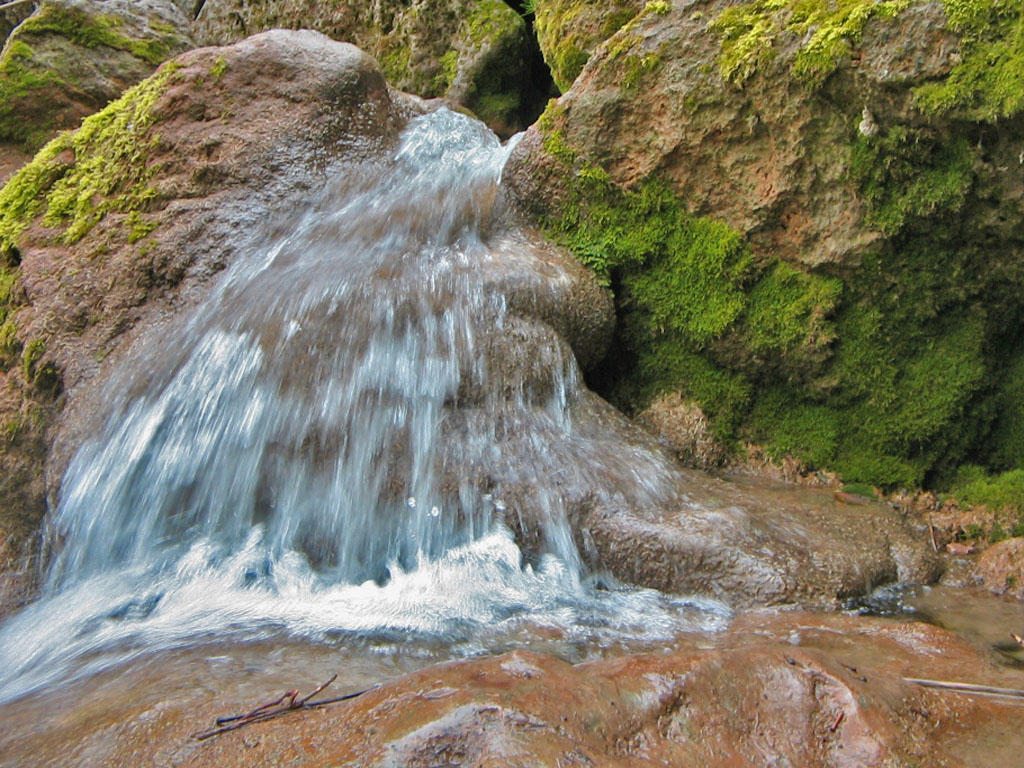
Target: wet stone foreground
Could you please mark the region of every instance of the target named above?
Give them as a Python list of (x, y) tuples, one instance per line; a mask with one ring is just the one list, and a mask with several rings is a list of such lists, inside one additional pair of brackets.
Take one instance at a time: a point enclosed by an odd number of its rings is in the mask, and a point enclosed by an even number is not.
[[(292, 643), (217, 645), (145, 657), (101, 675), (0, 708), (5, 728), (0, 740), (2, 765), (123, 766), (210, 766), (294, 765), (309, 766), (802, 766), (1017, 766), (1024, 739), (1018, 724), (1022, 710), (1012, 700), (970, 695), (908, 683), (910, 677), (1024, 688), (1024, 663), (989, 647), (963, 625), (963, 606), (971, 603), (975, 623), (987, 609), (985, 620), (1021, 618), (1019, 607), (976, 593), (937, 588), (929, 599), (968, 639), (929, 623), (866, 616), (759, 610), (737, 616), (727, 632), (682, 634), (660, 647), (632, 653), (625, 647), (586, 652), (597, 656), (576, 664), (565, 661), (581, 652), (537, 631), (533, 642), (537, 649), (442, 663), (424, 648), (418, 656)], [(298, 711), (201, 741), (194, 735), (213, 727), (216, 717), (245, 712), (293, 687), (305, 693), (335, 672), (340, 676), (321, 697), (370, 689), (356, 698), (313, 710)]]

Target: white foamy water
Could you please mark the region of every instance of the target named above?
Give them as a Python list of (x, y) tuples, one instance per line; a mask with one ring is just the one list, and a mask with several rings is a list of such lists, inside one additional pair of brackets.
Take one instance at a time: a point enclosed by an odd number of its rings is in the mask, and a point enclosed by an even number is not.
[[(47, 522), (55, 542), (42, 598), (0, 627), (0, 702), (57, 681), (88, 675), (141, 654), (213, 640), (298, 636), (317, 641), (450, 645), (467, 654), (499, 647), (528, 623), (589, 642), (610, 643), (626, 638), (668, 639), (678, 631), (722, 628), (729, 611), (716, 602), (671, 598), (649, 590), (625, 589), (587, 573), (577, 550), (563, 491), (569, 481), (601, 498), (657, 497), (663, 465), (638, 449), (598, 450), (579, 435), (574, 415), (582, 385), (576, 364), (564, 341), (541, 335), (522, 351), (493, 353), (494, 335), (519, 332), (505, 296), (486, 275), (516, 240), (492, 233), (503, 215), (498, 183), (509, 151), (478, 121), (443, 110), (411, 121), (396, 155), (378, 177), (342, 192), (330, 187), (318, 203), (297, 214), (288, 230), (234, 261), (201, 307), (137, 351), (112, 380), (106, 427), (81, 447), (66, 470), (58, 506)], [(481, 475), (500, 469), (506, 489), (519, 488), (520, 515), (539, 522), (527, 557), (508, 530), (505, 491)]]

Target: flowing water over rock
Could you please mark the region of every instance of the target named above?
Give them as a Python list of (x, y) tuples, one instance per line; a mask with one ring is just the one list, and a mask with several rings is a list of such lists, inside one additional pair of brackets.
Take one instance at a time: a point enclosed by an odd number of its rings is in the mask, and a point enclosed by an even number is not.
[[(237, 259), (193, 315), (166, 325), (107, 383), (104, 428), (77, 451), (64, 476), (59, 505), (48, 522), (53, 548), (42, 599), (0, 628), (0, 699), (10, 700), (41, 684), (93, 673), (133, 655), (214, 638), (249, 640), (285, 633), (325, 640), (461, 642), (469, 653), (514, 632), (524, 622), (588, 636), (668, 636), (681, 629), (722, 626), (730, 611), (716, 601), (673, 599), (649, 590), (600, 589), (581, 561), (571, 523), (576, 498), (595, 506), (676, 507), (685, 505), (667, 457), (639, 445), (605, 446), (588, 438), (576, 412), (594, 397), (582, 390), (574, 351), (585, 356), (594, 343), (584, 326), (603, 324), (600, 293), (556, 260), (540, 261), (524, 236), (507, 226), (498, 182), (509, 149), (478, 122), (443, 109), (411, 121), (394, 160), (361, 181), (341, 180), (253, 251)], [(551, 319), (554, 294), (583, 297), (575, 317)]]

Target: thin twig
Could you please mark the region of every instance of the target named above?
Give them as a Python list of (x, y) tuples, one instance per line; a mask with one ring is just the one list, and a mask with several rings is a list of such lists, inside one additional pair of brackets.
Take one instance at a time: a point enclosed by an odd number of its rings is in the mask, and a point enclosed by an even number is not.
[(932, 518), (931, 511), (928, 511), (928, 524), (931, 542), (933, 549), (936, 553), (939, 551), (937, 546)]
[(840, 710), (840, 711), (833, 722), (829, 728), (830, 733), (834, 733), (841, 723), (845, 716), (845, 710)]
[(202, 741), (256, 722), (263, 722), (297, 710), (318, 708), (358, 697), (378, 687), (377, 686), (325, 700), (309, 701), (316, 695), (321, 692), (338, 678), (336, 674), (300, 700), (297, 690), (288, 691), (276, 700), (262, 705), (243, 715), (216, 718), (217, 728), (193, 735), (196, 740)]
[(264, 711), (280, 705), (286, 700), (293, 702), (298, 693), (297, 689), (285, 693), (279, 698), (271, 702), (266, 703), (245, 714), (218, 718), (216, 721), (217, 725), (223, 725), (230, 722), (252, 718)]
[(337, 673), (334, 673), (327, 681), (320, 685), (308, 695), (299, 701), (299, 706), (305, 706), (309, 700), (322, 691), (337, 679)]

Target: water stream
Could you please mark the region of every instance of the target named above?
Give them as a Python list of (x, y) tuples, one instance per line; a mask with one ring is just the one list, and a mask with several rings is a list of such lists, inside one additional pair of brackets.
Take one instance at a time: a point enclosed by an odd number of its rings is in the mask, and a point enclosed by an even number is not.
[[(729, 620), (725, 605), (617, 586), (583, 567), (554, 470), (571, 473), (575, 485), (594, 483), (595, 493), (670, 494), (659, 482), (659, 458), (597, 453), (578, 432), (575, 414), (582, 387), (576, 360), (556, 334), (527, 334), (521, 348), (494, 341), (523, 332), (492, 276), (496, 263), (524, 258), (504, 215), (498, 183), (509, 150), (477, 121), (443, 110), (412, 120), (392, 161), (364, 181), (341, 180), (228, 267), (201, 307), (160, 331), (160, 343), (140, 346), (110, 382), (105, 427), (77, 451), (64, 476), (59, 503), (47, 522), (53, 546), (42, 598), (0, 627), (0, 703), (59, 680), (92, 675), (137, 655), (213, 641), (299, 637), (327, 643), (442, 645), (470, 654), (507, 643), (525, 623), (601, 643), (619, 637), (667, 637), (683, 629), (716, 629)], [(537, 527), (537, 540), (525, 554), (508, 527), (507, 488), (519, 487)], [(481, 480), (486, 467), (501, 467), (506, 484)]]

